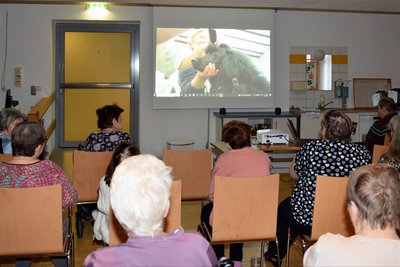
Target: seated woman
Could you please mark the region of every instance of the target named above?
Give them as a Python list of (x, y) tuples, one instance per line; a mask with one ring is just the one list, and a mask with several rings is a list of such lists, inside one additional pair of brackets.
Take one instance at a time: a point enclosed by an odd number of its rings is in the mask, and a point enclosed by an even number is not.
[[(321, 125), (320, 134), (322, 139), (309, 142), (301, 146), (301, 149), (297, 152), (289, 171), (289, 173), (296, 182), (290, 197), (287, 198), (280, 203), (278, 209), (277, 234), (279, 245), (279, 252), (280, 260), (286, 255), (287, 249), (288, 229), (290, 228), (291, 240), (294, 240), (298, 234), (310, 235), (311, 233), (316, 181), (317, 175), (334, 176), (347, 176), (356, 168), (363, 165), (367, 165), (371, 161), (371, 156), (369, 152), (364, 146), (351, 143), (352, 123), (349, 117), (345, 114), (339, 111), (332, 110), (325, 113), (321, 121)], [(277, 249), (275, 243), (269, 242), (268, 250), (264, 255), (266, 260), (272, 262), (276, 267), (278, 264)]]
[(86, 151), (113, 151), (117, 147), (119, 143), (124, 142), (131, 142), (131, 139), (128, 133), (121, 132), (122, 127), (122, 119), (121, 114), (124, 110), (114, 103), (113, 105), (107, 105), (103, 107), (96, 110), (96, 113), (98, 117), (97, 125), (100, 130), (92, 133), (89, 136), (85, 141), (84, 144), (79, 145), (78, 149)]
[(12, 130), (13, 130), (15, 126), (22, 122), (26, 120), (26, 116), (18, 110), (13, 108), (6, 108), (1, 111), (0, 116), (0, 137), (2, 145), (2, 153), (7, 154), (12, 154), (11, 137)]
[[(14, 129), (11, 136), (13, 155), (12, 159), (8, 162), (0, 163), (0, 187), (7, 188), (26, 188), (46, 186), (57, 184), (61, 184), (62, 192), (62, 207), (66, 208), (70, 207), (77, 202), (77, 191), (69, 181), (62, 169), (50, 160), (39, 160), (39, 157), (42, 153), (46, 143), (45, 130), (41, 124), (34, 122), (25, 122), (17, 125)], [(52, 261), (58, 266), (66, 266), (66, 257), (52, 258)], [(30, 266), (30, 260), (17, 260), (17, 266)], [(63, 216), (64, 234), (64, 238), (67, 233), (67, 227), (66, 218)]]
[(390, 131), (392, 139), (387, 152), (381, 156), (381, 157), (378, 161), (378, 163), (386, 163), (391, 165), (396, 168), (400, 171), (400, 115), (395, 115), (397, 116), (392, 117), (388, 125), (388, 128)]
[(390, 165), (384, 164), (377, 164), (375, 165), (363, 166), (351, 173), (348, 186), (348, 211), (355, 230), (355, 235), (347, 238), (340, 235), (329, 233), (321, 236), (316, 244), (307, 250), (304, 257), (304, 266), (400, 266), (400, 239), (396, 232), (400, 227), (400, 175), (398, 171)]
[[(206, 223), (211, 229), (212, 223), (212, 212), (214, 196), (214, 181), (216, 176), (245, 177), (252, 177), (270, 175), (270, 160), (268, 156), (265, 152), (253, 149), (250, 142), (250, 135), (251, 127), (247, 124), (243, 122), (233, 120), (224, 125), (222, 132), (222, 139), (231, 149), (219, 156), (214, 167), (210, 184), (209, 197), (211, 203), (204, 206), (202, 210), (201, 221)], [(230, 260), (234, 261), (235, 266), (241, 266), (241, 262), (243, 258), (243, 243), (230, 244)], [(224, 245), (214, 245), (213, 247), (218, 259), (224, 257)], [(236, 193), (229, 192), (234, 195)]]
[(93, 229), (94, 233), (94, 237), (98, 240), (102, 240), (105, 244), (109, 244), (109, 226), (110, 196), (110, 185), (115, 168), (125, 159), (135, 155), (139, 155), (139, 149), (135, 144), (127, 143), (120, 143), (114, 152), (111, 160), (106, 170), (105, 176), (101, 177), (100, 181), (99, 190), (99, 195), (97, 205), (98, 210), (93, 214), (95, 221)]
[(84, 266), (217, 266), (217, 260), (209, 243), (199, 234), (187, 232), (180, 228), (170, 233), (163, 233), (163, 220), (168, 213), (170, 189), (172, 181), (171, 169), (156, 157), (148, 154), (134, 156), (122, 161), (115, 170), (111, 183), (110, 194), (110, 202), (117, 219), (128, 234), (129, 238), (127, 242), (119, 245), (99, 249), (87, 256), (84, 262)]

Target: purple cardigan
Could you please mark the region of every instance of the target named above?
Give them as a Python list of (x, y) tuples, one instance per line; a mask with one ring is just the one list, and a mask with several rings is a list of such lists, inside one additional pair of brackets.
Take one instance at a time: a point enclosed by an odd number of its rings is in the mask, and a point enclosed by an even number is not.
[(182, 229), (178, 229), (169, 234), (152, 237), (143, 237), (129, 238), (127, 242), (119, 245), (98, 249), (87, 256), (84, 262), (84, 267), (101, 266), (191, 266), (217, 266), (218, 262), (211, 246), (202, 236), (195, 232), (186, 232)]

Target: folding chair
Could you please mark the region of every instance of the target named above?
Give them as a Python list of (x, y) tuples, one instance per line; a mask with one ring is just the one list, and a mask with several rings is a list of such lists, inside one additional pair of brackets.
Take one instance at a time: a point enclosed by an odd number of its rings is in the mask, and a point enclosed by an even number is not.
[(182, 200), (204, 200), (208, 199), (209, 184), (211, 179), (212, 161), (212, 157), (211, 148), (206, 150), (163, 150), (163, 160), (165, 164), (172, 167), (172, 174), (175, 180), (182, 180)]
[(374, 145), (373, 152), (372, 163), (377, 163), (381, 156), (388, 151), (389, 147), (389, 145)]
[[(181, 226), (181, 196), (182, 184), (180, 180), (174, 180), (171, 186), (170, 203), (170, 207), (169, 212), (167, 216), (164, 220), (164, 232), (168, 233), (173, 231)], [(110, 207), (110, 230), (109, 228), (110, 239), (109, 237), (110, 246), (115, 245), (126, 242), (127, 238), (128, 238), (126, 233), (122, 227), (119, 223), (114, 214), (112, 209)]]
[(12, 154), (0, 154), (0, 162), (6, 162), (12, 159), (13, 155), (12, 157)]
[[(213, 209), (212, 234), (209, 232), (206, 224), (202, 222), (199, 227), (199, 232), (214, 244), (240, 243), (252, 241), (261, 241), (261, 260), (263, 257), (265, 241), (275, 240), (277, 243), (276, 232), (279, 186), (279, 174), (274, 174), (269, 176), (240, 178), (219, 176), (215, 177), (215, 185)], [(261, 265), (265, 262), (262, 260)]]
[[(0, 188), (0, 212), (1, 216), (0, 225), (0, 257), (21, 257), (25, 258), (63, 256), (67, 258), (68, 266), (74, 266), (74, 237), (70, 227), (69, 227), (66, 239), (63, 241), (62, 204), (61, 184), (49, 186), (30, 188)], [(71, 217), (70, 208), (68, 211), (68, 218), (70, 223)]]
[[(301, 248), (303, 254), (310, 244), (318, 240), (321, 235), (328, 233), (340, 234), (344, 236), (350, 236), (354, 234), (354, 230), (347, 209), (347, 191), (348, 177), (317, 176), (316, 190), (315, 194), (314, 207), (312, 231), (311, 236), (301, 235)], [(287, 247), (286, 266), (289, 266), (290, 244), (290, 239), (288, 237)], [(290, 230), (288, 236), (290, 237)]]
[[(78, 192), (78, 203), (77, 201), (78, 210), (76, 214), (76, 229), (78, 238), (83, 237), (83, 217), (82, 212), (79, 206), (85, 204), (97, 203), (99, 183), (101, 177), (105, 175), (106, 169), (113, 155), (113, 151), (101, 152), (94, 152), (74, 150), (73, 155), (73, 184)], [(91, 214), (85, 217), (91, 217)]]

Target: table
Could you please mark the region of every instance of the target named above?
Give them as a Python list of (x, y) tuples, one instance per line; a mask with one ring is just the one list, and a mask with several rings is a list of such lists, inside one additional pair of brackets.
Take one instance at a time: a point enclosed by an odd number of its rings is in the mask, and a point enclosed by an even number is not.
[[(287, 118), (296, 120), (296, 128), (298, 132), (299, 136), (301, 136), (300, 129), (301, 117), (300, 113), (290, 112), (281, 112), (279, 115), (274, 112), (249, 112), (243, 111), (245, 112), (226, 112), (226, 114), (221, 114), (218, 112), (214, 112), (214, 116), (216, 117), (216, 140), (221, 140), (221, 136), (222, 128), (224, 124), (226, 119), (244, 119), (249, 120), (266, 119), (283, 120), (283, 124), (286, 125), (286, 120)], [(273, 128), (280, 128), (276, 127), (270, 126)]]
[[(288, 173), (292, 160), (298, 150), (300, 150), (300, 145), (295, 143), (283, 144), (272, 144), (270, 145), (256, 144), (252, 141), (252, 147), (259, 150), (266, 152), (269, 156), (271, 160), (271, 173)], [(229, 150), (229, 148), (225, 142), (219, 141), (209, 143), (214, 147), (214, 151), (218, 156), (223, 153)]]

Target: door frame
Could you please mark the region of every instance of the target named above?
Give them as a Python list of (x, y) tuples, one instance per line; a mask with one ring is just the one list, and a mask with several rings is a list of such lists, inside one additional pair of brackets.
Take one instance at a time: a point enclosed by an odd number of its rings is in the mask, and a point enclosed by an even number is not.
[[(65, 79), (64, 74), (65, 68), (64, 64), (65, 60), (65, 32), (129, 32), (131, 35), (131, 55), (130, 64), (131, 68), (130, 79), (130, 116), (130, 135), (133, 142), (139, 145), (139, 93), (140, 83), (139, 79), (140, 31), (140, 22), (105, 22), (69, 21), (54, 21), (53, 24), (55, 31), (55, 87), (56, 93), (55, 106), (57, 126), (56, 129), (56, 147), (76, 147), (82, 142), (68, 142), (64, 141), (64, 93), (63, 91)], [(121, 87), (117, 84), (115, 88)], [(94, 87), (89, 89), (96, 89), (96, 85)]]

